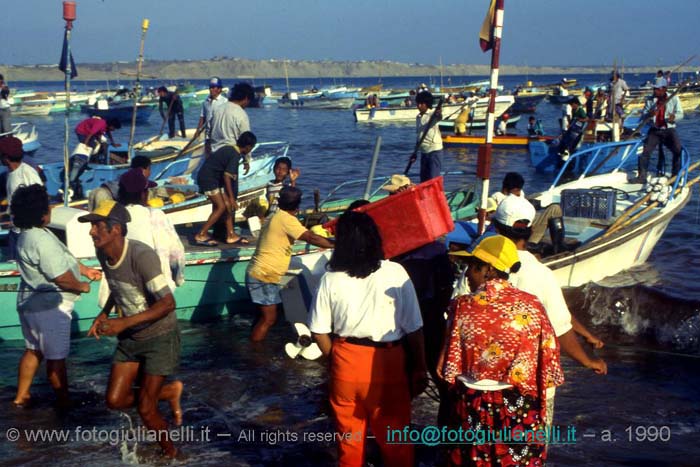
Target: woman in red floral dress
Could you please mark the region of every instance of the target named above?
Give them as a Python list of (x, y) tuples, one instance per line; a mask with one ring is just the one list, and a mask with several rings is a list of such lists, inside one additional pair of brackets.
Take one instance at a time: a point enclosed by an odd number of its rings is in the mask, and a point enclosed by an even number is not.
[(456, 254), (468, 257), (467, 277), (473, 294), (460, 296), (452, 302), (446, 342), (439, 370), (446, 381), (451, 384), (450, 401), (451, 428), (462, 428), (463, 442), (452, 445), (449, 454), (449, 465), (490, 466), (542, 466), (546, 457), (545, 429), (546, 389), (563, 384), (563, 375), (559, 360), (559, 347), (550, 323), (542, 306), (536, 297), (513, 287), (507, 280), (509, 272), (517, 272), (520, 265), (515, 245), (505, 237), (497, 235), (483, 238), (472, 252), (460, 252)]

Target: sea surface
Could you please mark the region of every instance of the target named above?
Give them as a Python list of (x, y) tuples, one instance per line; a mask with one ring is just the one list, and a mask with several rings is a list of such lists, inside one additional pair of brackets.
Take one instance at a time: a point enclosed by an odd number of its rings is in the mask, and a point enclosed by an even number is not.
[[(557, 392), (555, 423), (576, 433), (575, 442), (551, 446), (549, 466), (700, 466), (700, 239), (700, 206), (697, 190), (682, 212), (675, 217), (645, 266), (566, 292), (571, 311), (607, 343), (597, 354), (608, 362), (609, 375), (600, 377), (563, 356), (566, 382)], [(183, 322), (183, 349), (179, 376), (185, 384), (182, 465), (287, 466), (334, 465), (333, 427), (326, 402), (326, 369), (323, 361), (288, 360), (282, 346), (294, 338), (290, 325), (279, 321), (264, 345), (253, 345), (247, 339), (253, 316), (243, 312), (216, 324), (198, 325)], [(162, 465), (156, 445), (136, 439), (130, 428), (140, 423), (135, 410), (124, 414), (107, 410), (102, 402), (115, 340), (74, 338), (68, 368), (71, 389), (79, 405), (69, 414), (59, 414), (51, 408), (52, 392), (41, 369), (32, 390), (38, 405), (25, 411), (12, 408), (18, 360), (24, 348), (21, 342), (0, 342), (0, 465)], [(314, 188), (324, 194), (341, 182), (365, 179), (377, 137), (382, 136), (377, 176), (402, 172), (416, 140), (413, 124), (355, 124), (351, 111), (323, 111), (269, 108), (248, 109), (252, 127), (260, 141), (288, 141), (294, 165), (302, 170), (298, 185), (306, 193), (304, 204), (310, 206)], [(525, 176), (527, 194), (547, 188), (549, 179), (530, 168), (526, 151), (495, 151), (492, 168), (493, 189), (497, 189), (504, 173), (517, 170)], [(34, 156), (39, 161), (61, 160), (65, 119), (59, 115), (30, 119), (38, 128), (43, 147)], [(444, 170), (467, 172), (449, 183), (453, 186), (474, 183), (476, 150), (447, 150)], [(679, 136), (695, 161), (700, 148), (700, 117), (690, 111), (678, 125)], [(414, 422), (419, 429), (435, 423), (437, 403), (426, 394), (414, 401)], [(561, 108), (545, 101), (538, 106), (536, 115), (549, 135), (556, 132)], [(384, 88), (409, 88), (425, 82), (440, 85), (440, 77), (382, 78)], [(563, 76), (501, 76), (506, 90), (529, 79), (542, 85), (559, 81)], [(340, 84), (337, 79), (290, 79), (291, 90)], [(136, 127), (136, 141), (157, 134), (162, 122), (155, 112), (148, 125)], [(420, 465), (433, 465), (440, 454), (437, 447), (417, 446)], [(58, 91), (63, 84), (9, 82), (15, 88)], [(43, 430), (45, 438), (58, 429), (67, 440), (28, 440), (34, 433), (25, 430)], [(77, 89), (86, 90), (130, 83), (76, 82)], [(444, 85), (456, 85), (487, 77), (445, 77)], [(598, 84), (607, 76), (577, 75), (580, 84)], [(188, 126), (196, 126), (200, 108), (192, 107), (185, 113)], [(361, 86), (377, 84), (378, 78), (344, 80), (347, 85)], [(69, 117), (71, 148), (74, 144), (73, 126), (84, 116), (76, 112)], [(271, 84), (274, 90), (285, 91), (285, 80), (274, 79), (254, 84)], [(117, 142), (128, 143), (127, 127), (113, 133)], [(627, 75), (629, 85), (640, 84), (652, 77)], [(525, 133), (526, 116), (517, 125), (517, 133)], [(380, 465), (376, 452), (371, 452), (370, 463)], [(192, 81), (203, 87), (207, 81)], [(224, 79), (225, 86), (237, 81)], [(418, 179), (416, 166), (411, 178)], [(19, 432), (19, 441), (10, 441)]]

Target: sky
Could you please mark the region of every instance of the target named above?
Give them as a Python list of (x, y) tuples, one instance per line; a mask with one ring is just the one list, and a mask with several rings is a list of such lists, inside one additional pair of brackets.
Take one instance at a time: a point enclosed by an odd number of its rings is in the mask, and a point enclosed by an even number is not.
[[(387, 60), (407, 63), (444, 64), (489, 64), (490, 54), (482, 53), (478, 45), (478, 32), (488, 6), (488, 0), (219, 0), (77, 0), (77, 16), (72, 35), (73, 55), (77, 63), (133, 61), (137, 58), (143, 17), (150, 20), (145, 46), (145, 60), (207, 59), (219, 56), (255, 59), (330, 60)], [(697, 30), (700, 17), (700, 0), (678, 0), (671, 2), (656, 0), (585, 0), (578, 2), (559, 0), (505, 0), (505, 8), (501, 63), (520, 66), (633, 65), (671, 66), (679, 64), (700, 50)], [(57, 63), (60, 53), (64, 25), (61, 0), (3, 0), (4, 23), (0, 31), (0, 64), (12, 65)], [(700, 61), (696, 59), (689, 64), (700, 68)]]

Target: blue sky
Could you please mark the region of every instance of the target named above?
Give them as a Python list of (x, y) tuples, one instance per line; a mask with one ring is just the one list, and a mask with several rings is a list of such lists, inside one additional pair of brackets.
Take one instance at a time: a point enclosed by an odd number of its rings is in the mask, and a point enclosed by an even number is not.
[[(137, 59), (141, 19), (149, 17), (151, 24), (146, 41), (145, 59), (204, 59), (221, 56), (257, 59), (340, 60), (386, 60), (438, 64), (441, 56), (444, 64), (458, 63), (469, 64), (488, 63), (490, 55), (481, 53), (478, 44), (478, 31), (488, 5), (488, 0), (276, 0), (229, 1), (174, 0), (79, 0), (72, 42), (76, 62), (107, 62)], [(700, 50), (697, 30), (700, 17), (700, 0), (678, 0), (671, 2), (644, 0), (584, 0), (580, 2), (557, 0), (507, 0), (501, 63), (516, 65), (611, 65), (616, 59), (618, 64), (674, 66)], [(0, 31), (0, 64), (56, 63), (60, 54), (63, 26), (61, 0), (4, 0), (3, 5), (4, 24)], [(690, 65), (700, 66), (697, 58)]]

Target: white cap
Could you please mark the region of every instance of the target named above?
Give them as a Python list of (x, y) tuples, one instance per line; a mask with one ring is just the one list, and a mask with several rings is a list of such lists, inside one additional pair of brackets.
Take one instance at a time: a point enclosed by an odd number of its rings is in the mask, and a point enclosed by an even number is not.
[(526, 198), (510, 194), (499, 205), (493, 219), (508, 227), (514, 227), (517, 221), (528, 221), (526, 226), (530, 226), (534, 219), (536, 213), (534, 207)]

